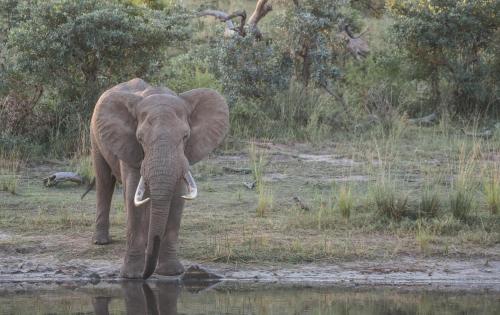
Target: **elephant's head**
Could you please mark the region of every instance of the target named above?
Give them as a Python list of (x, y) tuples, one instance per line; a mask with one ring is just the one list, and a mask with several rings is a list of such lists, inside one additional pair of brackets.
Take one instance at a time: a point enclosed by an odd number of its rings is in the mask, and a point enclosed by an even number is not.
[[(171, 201), (176, 189), (180, 183), (186, 183), (187, 191), (184, 198), (194, 198), (196, 188), (189, 171), (189, 165), (200, 161), (219, 145), (228, 131), (228, 107), (223, 97), (213, 90), (207, 89), (196, 89), (177, 95), (166, 89), (148, 89), (134, 93), (126, 90), (110, 90), (103, 95), (99, 102), (106, 103), (96, 107), (95, 122), (102, 143), (119, 159), (133, 167), (140, 168), (141, 179), (137, 188), (135, 202), (139, 205), (149, 201), (151, 207), (145, 266), (143, 277), (148, 278), (154, 271), (158, 259), (159, 247), (165, 231)], [(149, 191), (149, 198), (145, 200), (141, 199), (146, 186)]]

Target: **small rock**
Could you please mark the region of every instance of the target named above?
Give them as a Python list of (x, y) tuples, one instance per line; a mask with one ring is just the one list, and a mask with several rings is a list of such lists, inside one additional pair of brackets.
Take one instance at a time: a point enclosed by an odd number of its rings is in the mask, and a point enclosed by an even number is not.
[(204, 268), (197, 265), (193, 265), (189, 267), (188, 267), (185, 272), (180, 278), (184, 281), (197, 281), (210, 280), (219, 279), (223, 277), (209, 271)]
[(256, 187), (256, 183), (255, 181), (253, 182), (243, 182), (243, 185), (247, 188), (251, 190), (255, 188)]
[(100, 282), (101, 278), (99, 274), (95, 272), (93, 272), (88, 276), (90, 279), (90, 283), (94, 285), (98, 284)]

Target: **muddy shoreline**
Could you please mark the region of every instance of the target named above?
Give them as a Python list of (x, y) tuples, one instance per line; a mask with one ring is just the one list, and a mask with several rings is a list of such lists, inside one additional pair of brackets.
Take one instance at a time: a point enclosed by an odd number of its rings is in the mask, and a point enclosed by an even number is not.
[[(227, 285), (244, 285), (321, 288), (326, 287), (391, 287), (400, 289), (421, 290), (470, 291), (487, 291), (500, 292), (500, 261), (491, 261), (483, 259), (460, 260), (442, 259), (416, 259), (408, 257), (396, 260), (378, 261), (361, 261), (324, 265), (250, 266), (240, 266), (220, 264), (203, 264), (203, 268), (209, 272), (221, 276), (220, 280), (209, 280), (214, 283), (218, 282)], [(13, 257), (5, 257), (0, 260), (0, 294), (63, 287), (101, 286), (123, 282), (119, 275), (120, 261), (80, 260), (73, 260), (62, 262), (47, 258), (22, 261)], [(179, 277), (166, 277), (155, 275), (147, 281), (151, 283), (164, 282), (193, 283), (198, 281), (184, 281)], [(185, 266), (190, 266), (191, 262), (184, 261)]]

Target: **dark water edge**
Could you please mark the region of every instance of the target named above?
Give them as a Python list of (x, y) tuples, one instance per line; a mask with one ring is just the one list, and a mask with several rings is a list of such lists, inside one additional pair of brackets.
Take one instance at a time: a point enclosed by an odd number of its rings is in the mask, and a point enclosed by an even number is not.
[(298, 284), (285, 286), (277, 284), (225, 282), (206, 284), (198, 283), (160, 282), (128, 281), (119, 283), (110, 283), (102, 282), (96, 285), (88, 284), (68, 283), (34, 286), (23, 286), (19, 284), (18, 289), (0, 290), (0, 314), (166, 314), (170, 315), (177, 314), (340, 314), (344, 315), (359, 314), (420, 314), (500, 314), (500, 292), (485, 290), (476, 291), (462, 290), (449, 290), (408, 287), (325, 287), (305, 286)]

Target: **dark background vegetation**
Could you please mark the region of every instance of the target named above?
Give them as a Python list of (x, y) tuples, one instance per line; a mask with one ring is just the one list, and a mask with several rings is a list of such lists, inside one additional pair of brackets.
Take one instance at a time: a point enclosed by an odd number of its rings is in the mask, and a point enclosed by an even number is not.
[[(138, 76), (154, 84), (167, 86), (178, 92), (198, 87), (210, 87), (220, 90), (227, 98), (231, 108), (232, 136), (240, 138), (261, 137), (276, 139), (315, 141), (332, 138), (336, 133), (364, 130), (378, 124), (390, 125), (394, 119), (423, 116), (433, 113), (456, 124), (467, 124), (477, 120), (487, 127), (499, 114), (500, 39), (499, 20), (500, 0), (471, 1), (436, 0), (422, 1), (365, 0), (339, 1), (326, 0), (272, 1), (273, 9), (259, 24), (263, 34), (259, 41), (251, 32), (245, 36), (224, 36), (224, 24), (209, 18), (196, 18), (196, 13), (205, 8), (227, 9), (247, 9), (249, 16), (257, 1), (192, 1), (184, 8), (173, 1), (91, 0), (83, 1), (61, 0), (0, 0), (0, 149), (16, 149), (34, 155), (70, 156), (87, 144), (88, 122), (98, 95), (113, 85)], [(361, 34), (371, 51), (364, 57), (355, 56), (348, 50), (346, 37), (341, 36), (347, 24), (353, 34)]]

